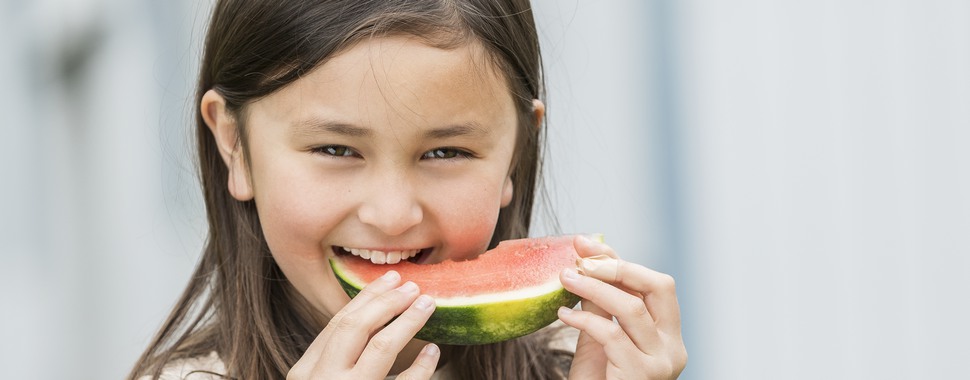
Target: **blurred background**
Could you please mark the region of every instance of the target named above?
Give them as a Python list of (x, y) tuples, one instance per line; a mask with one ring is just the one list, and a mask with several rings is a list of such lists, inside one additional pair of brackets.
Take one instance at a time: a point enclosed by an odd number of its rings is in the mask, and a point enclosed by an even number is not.
[[(854, 0), (620, 1), (536, 0), (535, 10), (543, 45), (549, 94), (548, 202), (556, 217), (542, 217), (536, 235), (556, 232), (601, 232), (625, 258), (676, 276), (690, 361), (681, 379), (924, 379), (965, 377), (970, 333), (970, 199), (970, 2), (959, 0)], [(10, 379), (108, 379), (124, 377), (180, 293), (197, 259), (205, 236), (204, 215), (194, 171), (191, 131), (193, 85), (210, 1), (0, 0), (0, 237), (0, 369)]]

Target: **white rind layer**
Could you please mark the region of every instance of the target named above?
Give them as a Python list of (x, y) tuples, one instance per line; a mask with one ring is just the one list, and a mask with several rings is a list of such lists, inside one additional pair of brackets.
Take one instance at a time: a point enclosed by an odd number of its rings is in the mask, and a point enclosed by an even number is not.
[(558, 278), (558, 273), (557, 277), (551, 278), (546, 282), (540, 285), (498, 293), (493, 293), (464, 297), (455, 297), (443, 298), (435, 297), (435, 302), (437, 307), (457, 307), (482, 304), (530, 299), (549, 294), (564, 288)]

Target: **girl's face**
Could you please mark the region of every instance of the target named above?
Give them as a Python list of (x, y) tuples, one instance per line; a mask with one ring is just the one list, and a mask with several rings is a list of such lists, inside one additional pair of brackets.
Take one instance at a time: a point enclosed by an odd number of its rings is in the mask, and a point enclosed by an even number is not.
[(254, 198), (263, 230), (276, 262), (297, 290), (326, 317), (331, 317), (350, 300), (339, 287), (327, 261), (335, 252), (369, 250), (373, 261), (395, 261), (395, 257), (420, 252), (418, 259), (423, 263), (472, 258), (486, 249), (495, 228), (500, 208), (508, 205), (513, 195), (509, 175), (517, 127), (516, 112), (508, 86), (477, 43), (449, 50), (430, 47), (411, 37), (391, 37), (366, 40), (333, 57), (319, 68), (276, 93), (250, 104), (246, 113), (249, 168), (236, 198)]

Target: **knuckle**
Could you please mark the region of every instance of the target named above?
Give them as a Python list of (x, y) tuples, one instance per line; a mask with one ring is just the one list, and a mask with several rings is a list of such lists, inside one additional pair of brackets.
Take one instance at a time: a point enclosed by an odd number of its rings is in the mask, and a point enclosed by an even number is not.
[(626, 333), (620, 325), (613, 323), (607, 329), (607, 335), (610, 340), (620, 340), (626, 337)]
[(374, 302), (375, 301), (386, 306), (397, 306), (407, 301), (407, 297), (402, 295), (402, 293), (395, 291), (390, 292), (386, 292), (375, 298)]
[(346, 309), (342, 309), (332, 317), (331, 316), (330, 321), (327, 326), (328, 327), (333, 326), (335, 327), (339, 321), (345, 318), (346, 314), (347, 314)]
[(685, 347), (681, 346), (675, 358), (675, 368), (680, 372), (685, 368), (688, 361), (688, 355), (687, 351)]
[(649, 374), (647, 378), (652, 379), (669, 379), (674, 378), (674, 370), (670, 363), (665, 361), (653, 361), (651, 362), (644, 363), (645, 368), (649, 368), (648, 372)]
[(641, 298), (631, 296), (626, 299), (626, 303), (625, 310), (630, 316), (637, 317), (648, 315), (648, 310), (644, 302)]
[(658, 281), (658, 285), (660, 288), (660, 290), (666, 293), (676, 293), (676, 283), (675, 278), (668, 274), (661, 274)]
[[(405, 312), (398, 316), (398, 318), (393, 322), (409, 328), (412, 327), (419, 328), (424, 325), (426, 321), (425, 316), (420, 313), (416, 312), (412, 310), (406, 310)], [(430, 317), (429, 313), (426, 317)]]
[(643, 364), (646, 368), (650, 368), (648, 378), (653, 379), (675, 379), (680, 375), (686, 366), (687, 355), (682, 346), (680, 349), (676, 349), (667, 356), (658, 358), (659, 360), (649, 360)]
[(381, 354), (386, 354), (395, 353), (394, 347), (395, 345), (392, 339), (382, 335), (376, 335), (370, 342), (371, 348)]
[(342, 332), (352, 331), (357, 329), (359, 325), (359, 319), (346, 315), (339, 319), (332, 321), (337, 331), (344, 331)]
[(363, 296), (363, 299), (368, 300), (378, 296), (382, 293), (379, 289), (378, 290), (379, 286), (378, 281), (374, 281), (363, 288), (359, 292), (354, 298), (355, 299), (359, 297)]

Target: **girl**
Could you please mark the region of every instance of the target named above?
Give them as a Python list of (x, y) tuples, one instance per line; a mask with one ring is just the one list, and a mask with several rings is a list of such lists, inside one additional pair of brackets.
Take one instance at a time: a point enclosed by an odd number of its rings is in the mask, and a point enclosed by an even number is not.
[[(267, 0), (221, 0), (216, 3), (206, 39), (197, 97), (197, 133), (202, 182), (208, 214), (209, 235), (201, 261), (177, 305), (128, 378), (341, 379), (379, 379), (391, 374), (408, 379), (676, 378), (686, 363), (675, 293), (671, 277), (616, 259), (614, 273), (564, 271), (560, 278), (565, 287), (583, 298), (582, 310), (560, 309), (561, 322), (578, 330), (578, 339), (560, 327), (496, 345), (443, 347), (412, 339), (434, 309), (434, 301), (392, 270), (352, 300), (343, 293), (327, 263), (330, 255), (369, 252), (376, 264), (407, 259), (422, 263), (469, 259), (504, 240), (527, 236), (538, 175), (543, 114), (541, 64), (533, 17), (527, 0), (291, 1)], [(608, 246), (580, 238), (575, 243), (579, 255), (617, 257)]]

